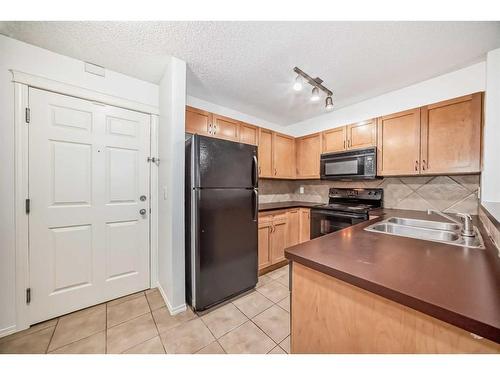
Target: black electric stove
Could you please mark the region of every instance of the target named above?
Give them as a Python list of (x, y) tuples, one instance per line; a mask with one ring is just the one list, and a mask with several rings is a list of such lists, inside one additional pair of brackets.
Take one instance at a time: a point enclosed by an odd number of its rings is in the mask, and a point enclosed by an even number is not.
[(337, 231), (369, 219), (369, 210), (376, 208), (382, 207), (383, 195), (383, 189), (377, 188), (361, 188), (357, 189), (335, 188), (331, 188), (329, 192), (329, 203), (311, 208), (311, 221), (310, 225), (311, 235), (311, 239)]

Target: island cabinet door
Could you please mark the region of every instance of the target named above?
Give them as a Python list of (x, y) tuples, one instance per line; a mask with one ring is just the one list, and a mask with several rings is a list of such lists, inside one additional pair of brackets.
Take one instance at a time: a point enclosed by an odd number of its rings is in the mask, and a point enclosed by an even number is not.
[(352, 124), (347, 126), (347, 146), (349, 149), (353, 149), (369, 147), (376, 145), (376, 119), (370, 119), (372, 120), (363, 121), (358, 123)]
[(259, 217), (258, 232), (258, 269), (260, 270), (267, 267), (271, 265), (271, 245), (272, 223), (272, 216), (265, 216), (263, 217)]
[(416, 175), (420, 173), (420, 108), (406, 111), (378, 118), (378, 138), (377, 142), (378, 152), (378, 164), (377, 162), (378, 175), (384, 176), (397, 175)]
[(185, 131), (192, 134), (198, 134), (208, 136), (212, 135), (212, 114), (206, 111), (200, 110), (192, 107), (186, 106), (185, 123)]
[(279, 178), (287, 178), (291, 179), (295, 177), (295, 139), (292, 137), (284, 134), (274, 133), (273, 136), (273, 176)]
[(259, 170), (259, 177), (273, 177), (273, 166), (272, 168), (273, 160), (273, 147), (272, 149), (273, 141), (273, 135), (272, 131), (266, 129), (260, 128), (259, 131), (259, 144), (258, 148)]
[(458, 173), (467, 173), (480, 172), (481, 115), (482, 111), (482, 93), (478, 93), (422, 107), (421, 150), (421, 174)]
[(287, 212), (288, 219), (288, 223), (287, 247), (297, 245), (300, 241), (300, 218), (299, 209), (294, 209)]
[(284, 251), (287, 246), (287, 222), (288, 222), (286, 214), (281, 214), (273, 216), (273, 224), (271, 242), (271, 260), (272, 264), (285, 260)]
[(299, 225), (299, 229), (300, 237), (299, 241), (300, 243), (305, 242), (310, 240), (310, 209), (306, 208), (301, 208), (299, 211), (300, 218)]
[(323, 139), (322, 146), (322, 153), (328, 153), (342, 151), (347, 148), (346, 141), (346, 126), (336, 128), (332, 129), (322, 132)]
[(296, 176), (299, 179), (320, 179), (320, 166), (321, 144), (321, 133), (317, 133), (296, 139), (296, 161), (297, 165)]
[(235, 120), (222, 116), (214, 114), (213, 117), (213, 136), (218, 138), (223, 139), (234, 141), (239, 141), (239, 122)]

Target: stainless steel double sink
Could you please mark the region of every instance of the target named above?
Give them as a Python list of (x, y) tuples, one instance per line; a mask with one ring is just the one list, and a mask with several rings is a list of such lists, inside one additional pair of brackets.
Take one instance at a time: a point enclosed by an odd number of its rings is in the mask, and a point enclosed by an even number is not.
[(452, 245), (470, 248), (484, 249), (484, 244), (480, 233), (476, 226), (474, 229), (474, 237), (463, 236), (461, 233), (462, 227), (460, 224), (436, 221), (425, 220), (396, 217), (391, 217), (382, 221), (373, 224), (365, 228), (366, 231), (385, 234), (405, 237), (442, 243)]

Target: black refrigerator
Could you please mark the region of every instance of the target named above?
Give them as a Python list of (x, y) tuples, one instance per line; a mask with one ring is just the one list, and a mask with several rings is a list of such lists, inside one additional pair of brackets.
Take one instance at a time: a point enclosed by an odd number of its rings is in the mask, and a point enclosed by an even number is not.
[(258, 205), (258, 177), (257, 150), (255, 146), (197, 135), (186, 138), (185, 157), (186, 170), (185, 175), (185, 201), (186, 287), (186, 299), (195, 311), (202, 311), (243, 292), (254, 288), (257, 282), (258, 264), (258, 235), (257, 231)]

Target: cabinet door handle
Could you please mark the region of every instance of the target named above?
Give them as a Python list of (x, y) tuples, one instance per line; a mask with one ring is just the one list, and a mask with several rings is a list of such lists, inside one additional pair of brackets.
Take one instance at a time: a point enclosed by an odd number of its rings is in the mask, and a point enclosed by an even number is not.
[(344, 139), (343, 143), (343, 147), (345, 150), (346, 146), (346, 142)]
[(418, 171), (418, 163), (419, 165), (418, 159), (415, 163), (415, 171)]
[(422, 161), (422, 169), (425, 170), (426, 170), (426, 163), (425, 159), (423, 160)]
[(211, 134), (212, 134), (212, 124), (209, 124), (208, 127), (208, 133)]
[(276, 167), (274, 170), (274, 175), (278, 174), (277, 173)]
[(214, 123), (213, 128), (213, 135), (215, 135), (217, 130), (217, 127)]

